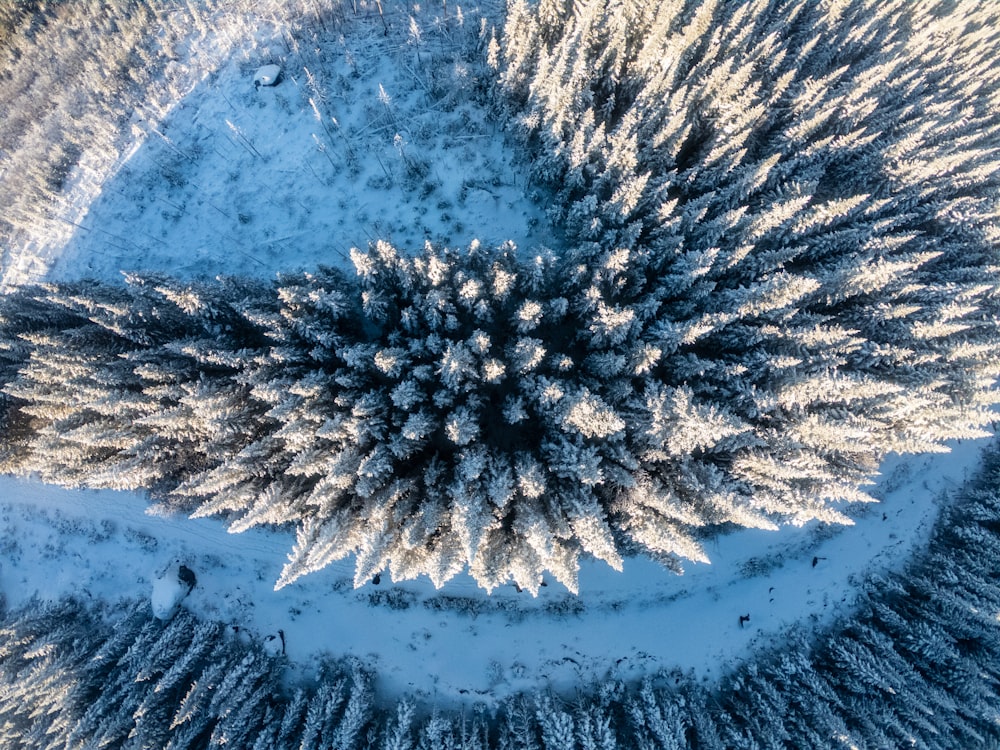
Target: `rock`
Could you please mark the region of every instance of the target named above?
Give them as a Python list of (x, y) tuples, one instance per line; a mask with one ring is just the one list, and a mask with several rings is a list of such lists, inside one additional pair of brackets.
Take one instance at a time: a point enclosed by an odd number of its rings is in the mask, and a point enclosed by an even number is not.
[[(175, 560), (153, 580), (151, 600), (153, 615), (159, 620), (169, 620), (174, 616), (181, 602), (190, 592), (193, 585), (194, 573)], [(190, 583), (182, 578), (181, 573), (182, 569), (187, 571), (192, 579)]]
[(282, 74), (280, 66), (273, 64), (269, 64), (261, 67), (257, 70), (254, 76), (254, 83), (255, 87), (266, 86), (275, 86), (280, 82)]

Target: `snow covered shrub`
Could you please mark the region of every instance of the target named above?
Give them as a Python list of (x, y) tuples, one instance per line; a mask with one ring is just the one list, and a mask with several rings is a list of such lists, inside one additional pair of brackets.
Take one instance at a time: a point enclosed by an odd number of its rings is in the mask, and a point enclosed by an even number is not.
[(0, 379), (5, 385), (3, 468), (67, 484), (148, 489), (167, 506), (229, 515), (235, 531), (259, 524), (295, 523), (299, 540), (278, 585), (355, 553), (357, 585), (388, 567), (396, 579), (425, 574), (439, 585), (466, 567), (487, 590), (509, 581), (535, 592), (546, 569), (574, 590), (579, 555), (590, 554), (618, 566), (625, 551), (642, 550), (667, 562), (706, 558), (698, 540), (707, 528), (849, 520), (835, 504), (868, 499), (861, 488), (887, 453), (942, 450), (945, 439), (984, 435), (999, 364), (997, 259), (1000, 120), (997, 13), (989, 3), (754, 1), (750, 2), (542, 3), (512, 2), (501, 46), (490, 45), (503, 106), (532, 155), (536, 181), (549, 186), (567, 237), (564, 251), (433, 247), (408, 257), (384, 242), (353, 254), (357, 284), (330, 270), (281, 278), (272, 285), (243, 281), (187, 285), (163, 277), (132, 278), (126, 288), (86, 282), (25, 288), (0, 302)]

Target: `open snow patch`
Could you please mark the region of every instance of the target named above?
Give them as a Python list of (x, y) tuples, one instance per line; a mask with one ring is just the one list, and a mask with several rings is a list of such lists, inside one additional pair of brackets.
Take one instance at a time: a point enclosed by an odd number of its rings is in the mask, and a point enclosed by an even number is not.
[[(489, 246), (509, 241), (527, 251), (554, 243), (543, 204), (518, 156), (480, 101), (478, 73), (468, 58), (477, 35), (470, 26), (461, 32), (436, 28), (432, 11), (426, 9), (412, 16), (430, 34), (442, 33), (434, 46), (443, 59), (415, 55), (404, 38), (385, 37), (378, 20), (359, 18), (342, 34), (295, 40), (298, 47), (269, 65), (247, 68), (246, 56), (271, 49), (264, 41), (201, 75), (159, 118), (134, 122), (132, 141), (116, 163), (69, 195), (72, 237), (44, 238), (45, 254), (20, 281), (118, 277), (121, 271), (165, 271), (185, 278), (237, 274), (264, 277), (327, 265), (353, 271), (349, 250), (383, 239), (404, 251), (419, 251), (427, 241), (459, 248), (476, 239)], [(285, 46), (282, 34), (297, 35), (297, 29), (275, 34), (275, 45)], [(252, 73), (256, 87), (246, 85)]]

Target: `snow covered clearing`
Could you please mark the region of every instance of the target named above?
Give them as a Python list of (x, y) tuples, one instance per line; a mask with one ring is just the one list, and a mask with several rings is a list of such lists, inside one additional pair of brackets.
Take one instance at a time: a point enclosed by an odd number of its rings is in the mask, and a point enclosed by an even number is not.
[(944, 454), (887, 461), (873, 494), (882, 502), (857, 509), (855, 527), (818, 526), (735, 533), (708, 543), (711, 565), (693, 565), (680, 577), (645, 559), (627, 559), (620, 575), (601, 563), (584, 564), (580, 576), (580, 595), (574, 598), (556, 583), (543, 587), (537, 600), (508, 587), (488, 597), (464, 575), (437, 591), (426, 581), (393, 584), (386, 576), (357, 590), (352, 589), (353, 563), (350, 559), (274, 592), (292, 534), (254, 530), (231, 536), (218, 520), (165, 518), (146, 515), (147, 500), (129, 493), (66, 490), (8, 477), (0, 478), (3, 560), (0, 564), (0, 590), (13, 607), (35, 597), (54, 600), (68, 593), (112, 601), (119, 597), (153, 595), (156, 577), (169, 564), (181, 561), (195, 572), (197, 584), (182, 604), (199, 615), (231, 623), (250, 637), (263, 640), (283, 630), (292, 674), (310, 675), (316, 655), (357, 656), (377, 669), (379, 692), (389, 698), (414, 693), (440, 706), (492, 702), (516, 691), (547, 686), (570, 696), (579, 685), (609, 677), (632, 678), (673, 670), (709, 684), (757, 649), (771, 647), (785, 629), (796, 626), (819, 627), (848, 612), (858, 582), (873, 571), (899, 568), (925, 541), (943, 500), (976, 469), (983, 443), (966, 441)]
[[(427, 11), (413, 15), (415, 25), (429, 27), (418, 43), (409, 35), (384, 35), (377, 17), (352, 22), (348, 33), (332, 41), (301, 30), (297, 39), (269, 38), (260, 28), (225, 60), (197, 77), (177, 71), (178, 87), (196, 79), (160, 117), (133, 115), (133, 141), (103, 180), (78, 168), (69, 200), (74, 207), (71, 235), (54, 237), (32, 262), (7, 272), (7, 284), (47, 278), (116, 277), (120, 271), (163, 270), (190, 277), (242, 274), (268, 276), (323, 264), (351, 268), (349, 250), (383, 238), (402, 248), (419, 249), (427, 240), (460, 247), (477, 238), (488, 246), (508, 240), (523, 248), (549, 241), (542, 207), (528, 197), (524, 178), (497, 125), (477, 102), (475, 74), (459, 55), (478, 34), (474, 11), (465, 22), (452, 17), (444, 29), (435, 14)], [(255, 74), (274, 59), (282, 60), (282, 77), (277, 85), (255, 87)], [(225, 49), (205, 42), (209, 66)]]

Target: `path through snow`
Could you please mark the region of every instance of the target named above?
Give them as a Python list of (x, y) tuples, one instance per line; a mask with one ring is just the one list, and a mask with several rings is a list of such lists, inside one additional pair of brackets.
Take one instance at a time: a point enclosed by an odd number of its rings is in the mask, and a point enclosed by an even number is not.
[(757, 648), (772, 646), (776, 635), (794, 623), (825, 625), (854, 599), (857, 581), (869, 571), (900, 566), (927, 537), (942, 498), (975, 471), (984, 442), (966, 442), (947, 454), (888, 460), (874, 493), (883, 502), (862, 508), (855, 527), (786, 528), (774, 533), (748, 529), (708, 543), (712, 565), (693, 565), (680, 577), (645, 559), (628, 559), (621, 575), (601, 563), (585, 563), (580, 575), (580, 596), (572, 597), (557, 582), (543, 588), (537, 600), (506, 587), (487, 597), (468, 576), (459, 576), (438, 592), (426, 580), (393, 584), (385, 574), (379, 584), (352, 589), (352, 560), (342, 561), (276, 592), (272, 588), (294, 539), (292, 533), (255, 530), (231, 536), (219, 520), (166, 518), (146, 515), (146, 499), (133, 493), (68, 490), (0, 476), (0, 590), (13, 607), (35, 596), (50, 599), (69, 593), (98, 598), (150, 596), (154, 575), (175, 558), (194, 569), (199, 583), (183, 604), (200, 615), (233, 623), (260, 638), (283, 629), (293, 670), (310, 674), (315, 655), (355, 655), (378, 668), (378, 690), (390, 697), (413, 691), (442, 706), (492, 700), (517, 690), (546, 684), (569, 694), (583, 682), (614, 676), (632, 678), (662, 670), (681, 670), (709, 682)]

